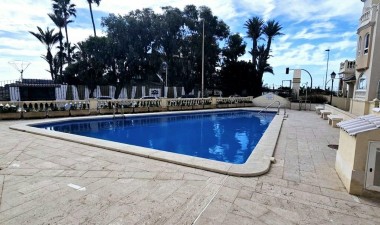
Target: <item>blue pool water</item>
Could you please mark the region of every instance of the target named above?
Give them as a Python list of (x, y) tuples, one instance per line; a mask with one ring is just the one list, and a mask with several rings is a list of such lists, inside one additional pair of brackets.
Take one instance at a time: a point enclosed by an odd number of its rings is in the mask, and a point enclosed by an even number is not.
[(171, 152), (225, 162), (237, 164), (244, 164), (248, 158), (275, 115), (275, 113), (268, 112), (259, 114), (256, 111), (240, 110), (238, 111), (232, 111), (166, 115), (142, 116), (137, 116), (112, 119), (92, 119), (69, 121), (36, 125), (34, 127), (101, 139)]

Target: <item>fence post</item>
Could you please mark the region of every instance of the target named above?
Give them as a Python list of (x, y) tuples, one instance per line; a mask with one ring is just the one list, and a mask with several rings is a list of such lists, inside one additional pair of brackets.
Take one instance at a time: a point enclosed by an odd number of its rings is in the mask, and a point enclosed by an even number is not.
[(160, 104), (161, 108), (162, 108), (166, 109), (168, 106), (168, 99), (166, 98), (161, 98), (160, 100)]
[(92, 98), (90, 98), (89, 101), (89, 106), (90, 114), (97, 114), (98, 112), (98, 99)]
[(211, 102), (212, 108), (216, 108), (217, 102), (217, 97), (211, 97)]

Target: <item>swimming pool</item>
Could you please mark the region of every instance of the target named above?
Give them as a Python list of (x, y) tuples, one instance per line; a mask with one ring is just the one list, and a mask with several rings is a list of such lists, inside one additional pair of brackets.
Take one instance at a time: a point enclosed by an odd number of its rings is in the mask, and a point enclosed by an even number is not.
[(58, 122), (45, 124), (35, 125), (35, 127), (100, 139), (138, 146), (186, 155), (236, 164), (241, 164), (245, 163), (275, 115), (275, 113), (269, 112), (259, 113), (255, 111), (240, 110), (236, 111), (218, 112), (208, 112), (187, 114), (144, 116), (137, 116), (125, 118), (118, 117), (114, 118)]
[[(131, 114), (125, 114), (123, 120), (121, 115), (117, 115), (115, 119), (111, 116), (95, 116), (78, 118), (77, 117), (28, 121), (21, 121), (17, 124), (11, 125), (10, 129), (26, 132), (53, 138), (100, 148), (105, 150), (109, 150), (167, 162), (234, 176), (257, 176), (266, 173), (269, 169), (273, 159), (272, 157), (274, 152), (284, 119), (283, 115), (267, 114), (274, 116), (271, 122), (267, 121), (262, 123), (268, 122), (268, 126), (251, 153), (245, 152), (239, 155), (247, 155), (246, 163), (238, 162), (240, 164), (219, 161), (212, 159), (201, 158), (197, 156), (192, 156), (166, 151), (160, 150), (129, 144), (115, 142), (92, 137), (82, 136), (75, 134), (56, 131), (50, 129), (44, 129), (38, 128), (47, 124), (51, 125), (65, 123), (79, 124), (83, 121), (114, 121), (112, 124), (116, 121), (123, 121), (140, 120), (139, 126), (149, 127), (154, 120), (165, 118), (168, 116), (187, 121), (185, 118), (189, 116), (200, 117), (200, 113), (205, 113), (210, 116), (211, 121), (218, 117), (211, 114), (242, 112), (240, 109), (213, 109), (211, 110), (206, 110), (182, 112), (167, 112), (153, 113)], [(233, 138), (241, 141), (235, 145), (244, 146), (247, 142), (244, 135), (238, 134)], [(218, 156), (223, 156), (218, 148), (213, 148), (211, 152)], [(250, 112), (257, 114), (254, 108), (250, 109), (244, 108), (244, 112)], [(84, 125), (79, 126), (73, 125), (79, 130), (87, 130)], [(115, 125), (111, 126), (109, 124), (105, 127), (109, 130), (113, 130)], [(219, 136), (222, 141), (226, 137)], [(49, 140), (54, 143), (54, 139)], [(221, 128), (216, 130), (223, 131)], [(199, 136), (198, 132), (192, 132), (197, 134)], [(247, 149), (251, 150), (247, 145)], [(218, 132), (213, 133), (218, 135)], [(60, 141), (59, 145), (63, 144)]]

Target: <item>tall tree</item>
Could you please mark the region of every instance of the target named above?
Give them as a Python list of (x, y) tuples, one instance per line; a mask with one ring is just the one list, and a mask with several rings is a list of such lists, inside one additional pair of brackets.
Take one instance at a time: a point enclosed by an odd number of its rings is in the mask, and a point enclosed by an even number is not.
[(181, 55), (181, 47), (183, 38), (182, 27), (184, 25), (184, 21), (182, 12), (180, 9), (167, 6), (168, 7), (162, 7), (163, 14), (159, 16), (158, 27), (158, 43), (161, 56), (163, 61), (167, 63), (167, 69), (170, 79), (168, 78), (169, 84), (175, 85), (176, 81), (181, 75), (181, 66), (176, 66), (181, 63), (179, 63), (179, 59)]
[[(69, 40), (68, 36), (67, 25), (73, 21), (69, 19), (72, 16), (76, 17), (76, 13), (75, 4), (71, 4), (70, 0), (53, 0), (53, 5), (54, 14), (55, 14), (60, 17), (64, 20), (64, 25), (66, 37), (66, 41), (67, 45), (69, 44)], [(70, 48), (67, 48), (68, 53), (67, 51), (68, 60), (69, 64), (71, 62), (70, 55)]]
[[(264, 73), (268, 72), (273, 74), (273, 70), (271, 66), (267, 62), (270, 57), (270, 52), (271, 46), (273, 39), (277, 36), (282, 35), (281, 31), (282, 27), (278, 22), (274, 20), (270, 20), (265, 23), (260, 17), (254, 17), (248, 20), (245, 24), (247, 31), (248, 36), (252, 39), (253, 46), (250, 52), (252, 56), (253, 71), (252, 76), (253, 80), (252, 85), (254, 88), (253, 94), (256, 96), (261, 94), (262, 86), (262, 79)], [(265, 43), (265, 39), (261, 36), (266, 35), (266, 44), (259, 44), (259, 40), (263, 40)]]
[[(48, 15), (54, 23), (59, 29), (58, 37), (59, 39), (59, 50), (58, 54), (59, 64), (59, 75), (61, 79), (63, 75), (63, 71), (64, 57), (65, 57), (64, 52), (63, 40), (62, 29), (65, 25), (65, 20), (61, 17), (58, 15), (50, 13)], [(55, 80), (56, 82), (57, 80), (57, 75)]]
[(238, 34), (232, 34), (234, 35), (230, 35), (228, 39), (226, 44), (227, 44), (225, 48), (223, 48), (222, 52), (224, 57), (225, 57), (227, 62), (237, 62), (238, 58), (239, 57), (245, 54), (246, 43), (244, 42), (242, 37)]
[(248, 38), (249, 36), (252, 40), (252, 48), (250, 52), (250, 54), (252, 55), (252, 59), (253, 67), (256, 71), (257, 60), (256, 62), (258, 54), (257, 53), (257, 48), (259, 39), (261, 36), (263, 31), (264, 21), (259, 17), (252, 17), (254, 18), (248, 20), (245, 24), (245, 28), (247, 29)]
[(54, 33), (54, 29), (49, 29), (49, 27), (46, 28), (46, 31), (43, 31), (40, 27), (36, 26), (39, 32), (37, 33), (30, 31), (28, 32), (30, 33), (38, 39), (41, 43), (45, 45), (47, 51), (46, 55), (43, 55), (42, 58), (46, 60), (48, 62), (49, 66), (49, 71), (51, 75), (52, 80), (56, 80), (56, 75), (54, 71), (53, 64), (53, 56), (51, 51), (53, 46), (58, 42), (59, 42), (59, 35), (58, 33)]
[(91, 17), (93, 28), (95, 38), (96, 36), (96, 30), (93, 16), (92, 5), (94, 3), (98, 5), (99, 7), (99, 5), (101, 1), (102, 0), (87, 0), (87, 3), (88, 1)]
[[(200, 85), (202, 81), (201, 77), (202, 73), (202, 46), (203, 38), (205, 43), (204, 54), (204, 74), (205, 88), (214, 86), (212, 77), (219, 62), (219, 55), (222, 51), (219, 46), (219, 42), (228, 37), (229, 33), (229, 28), (223, 21), (218, 19), (218, 17), (214, 16), (210, 8), (203, 6), (198, 8), (193, 5), (187, 5), (183, 11), (183, 15), (185, 23), (181, 30), (183, 37), (181, 41), (180, 52), (185, 59), (187, 59), (188, 65), (181, 67), (184, 68), (189, 68), (186, 73), (182, 76), (182, 81), (190, 80), (196, 82), (192, 85), (194, 89), (195, 84)], [(203, 24), (204, 26), (204, 33), (203, 30)]]
[(263, 28), (263, 32), (267, 37), (267, 43), (265, 51), (266, 56), (269, 57), (269, 54), (271, 46), (272, 41), (274, 37), (281, 35), (284, 35), (280, 32), (282, 28), (282, 27), (277, 21), (273, 20), (268, 20), (270, 21), (267, 21)]

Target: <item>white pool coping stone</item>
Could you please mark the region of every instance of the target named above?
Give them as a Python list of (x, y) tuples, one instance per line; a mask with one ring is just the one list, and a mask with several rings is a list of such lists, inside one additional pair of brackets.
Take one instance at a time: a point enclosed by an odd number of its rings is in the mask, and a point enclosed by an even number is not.
[[(11, 129), (36, 134), (77, 143), (129, 154), (167, 162), (181, 165), (228, 175), (245, 177), (258, 176), (264, 174), (269, 171), (271, 163), (271, 157), (273, 156), (284, 118), (282, 115), (275, 115), (272, 121), (247, 160), (245, 164), (236, 164), (228, 163), (191, 156), (157, 150), (143, 147), (120, 143), (104, 140), (88, 137), (71, 134), (31, 127), (31, 125), (43, 124), (47, 123), (88, 119), (93, 119), (112, 118), (112, 115), (103, 115), (105, 116), (75, 117), (55, 119), (46, 119), (39, 121), (29, 122), (10, 126)], [(257, 111), (257, 109), (237, 108), (232, 109), (220, 109), (189, 111), (163, 112), (157, 113), (124, 114), (125, 117), (161, 115), (192, 114), (192, 113), (211, 112), (246, 110)], [(123, 117), (119, 113), (116, 117)]]

